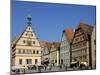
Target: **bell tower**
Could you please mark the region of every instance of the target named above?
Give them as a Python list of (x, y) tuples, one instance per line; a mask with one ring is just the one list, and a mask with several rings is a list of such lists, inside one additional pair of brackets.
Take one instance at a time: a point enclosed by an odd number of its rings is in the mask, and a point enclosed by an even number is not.
[(27, 17), (27, 22), (28, 20), (27, 24), (30, 25), (32, 24), (31, 20), (32, 22), (32, 18), (29, 14)]

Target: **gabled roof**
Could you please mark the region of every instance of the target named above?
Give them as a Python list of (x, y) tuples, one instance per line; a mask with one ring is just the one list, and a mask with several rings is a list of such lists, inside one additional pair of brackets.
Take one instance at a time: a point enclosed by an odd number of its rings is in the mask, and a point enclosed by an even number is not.
[(64, 33), (65, 31), (66, 37), (69, 41), (69, 43), (71, 43), (74, 35), (74, 32), (72, 30), (68, 29), (64, 29), (63, 32)]
[(40, 45), (41, 47), (45, 47), (47, 45), (47, 41), (40, 41)]
[(13, 43), (12, 47), (15, 45), (22, 36), (27, 28), (29, 28), (27, 27), (32, 25), (27, 25), (22, 33), (13, 40), (12, 45)]
[(90, 35), (91, 35), (93, 28), (93, 26), (86, 24), (81, 22), (77, 28), (77, 29), (81, 28), (84, 32)]
[(51, 48), (51, 43), (46, 41), (40, 41), (40, 45), (42, 48), (46, 48), (45, 47), (49, 49)]

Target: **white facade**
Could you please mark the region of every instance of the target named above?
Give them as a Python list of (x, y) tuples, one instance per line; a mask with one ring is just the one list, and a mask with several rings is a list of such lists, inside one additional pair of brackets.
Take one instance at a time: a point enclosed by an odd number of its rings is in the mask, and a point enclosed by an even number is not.
[(60, 64), (63, 64), (69, 67), (70, 65), (70, 44), (66, 36), (66, 35), (65, 31), (62, 35), (60, 48)]
[(39, 42), (35, 34), (32, 30), (32, 29), (31, 25), (28, 25), (24, 31), (20, 36), (20, 38), (19, 36), (16, 40), (15, 38), (16, 41), (13, 42), (12, 49), (12, 66), (22, 67), (30, 65), (41, 65), (41, 47)]
[(60, 51), (59, 53), (60, 49), (60, 43), (56, 43), (55, 41), (55, 43), (53, 42), (50, 49), (50, 65), (57, 66), (59, 65), (60, 55), (59, 57)]
[(42, 59), (43, 63), (45, 60), (49, 60), (50, 59), (49, 56), (49, 48), (48, 47), (44, 47), (42, 51)]

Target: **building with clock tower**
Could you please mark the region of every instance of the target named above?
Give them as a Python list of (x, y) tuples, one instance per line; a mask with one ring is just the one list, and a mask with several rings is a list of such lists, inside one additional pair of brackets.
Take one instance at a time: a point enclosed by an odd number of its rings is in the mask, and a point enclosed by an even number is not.
[(11, 54), (12, 56), (12, 61), (11, 59), (12, 66), (23, 67), (25, 67), (31, 65), (41, 65), (41, 48), (38, 38), (36, 36), (35, 32), (33, 32), (32, 28), (31, 24), (32, 26), (31, 20), (32, 20), (31, 16), (28, 16), (27, 19), (28, 20), (27, 25), (25, 29), (19, 37), (18, 37), (13, 41), (11, 46), (12, 50)]

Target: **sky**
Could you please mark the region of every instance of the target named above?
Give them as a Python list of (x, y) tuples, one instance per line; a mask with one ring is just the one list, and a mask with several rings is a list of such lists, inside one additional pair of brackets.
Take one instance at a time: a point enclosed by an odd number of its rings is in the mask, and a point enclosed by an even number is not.
[(70, 29), (75, 29), (79, 24), (81, 22), (91, 25), (97, 24), (96, 23), (96, 8), (95, 6), (83, 5), (79, 5), (65, 4), (49, 3), (33, 2), (29, 2), (17, 1), (13, 0), (11, 6), (11, 38), (14, 38), (22, 33), (27, 25), (27, 16), (30, 15), (32, 16), (32, 26), (33, 30), (36, 34), (36, 36), (37, 36), (39, 40), (43, 40), (51, 42), (60, 42), (61, 40), (62, 32), (65, 28)]

